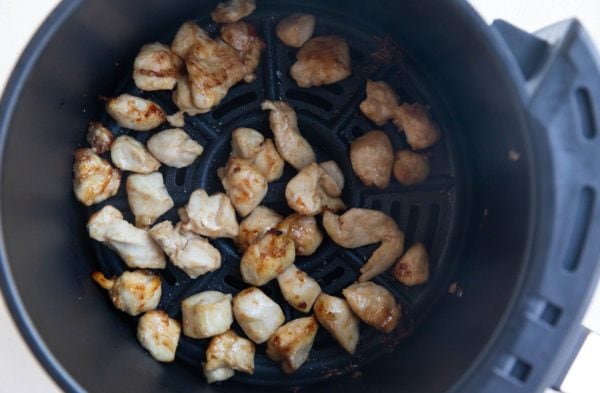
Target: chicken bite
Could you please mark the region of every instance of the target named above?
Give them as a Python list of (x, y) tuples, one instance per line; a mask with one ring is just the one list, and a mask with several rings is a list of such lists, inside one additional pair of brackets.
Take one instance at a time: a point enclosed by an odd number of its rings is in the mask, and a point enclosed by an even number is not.
[(250, 287), (238, 293), (233, 299), (233, 313), (236, 320), (244, 332), (254, 343), (259, 344), (268, 340), (271, 336), (285, 321), (285, 317), (280, 306), (259, 289), (255, 287)]
[(226, 380), (234, 376), (235, 373), (233, 369), (225, 367), (209, 371), (210, 370), (206, 370), (205, 363), (203, 363), (202, 366), (204, 375), (206, 379), (209, 384)]
[(218, 23), (226, 23), (235, 22), (251, 14), (256, 8), (255, 0), (228, 0), (228, 1), (219, 3), (216, 9), (211, 12), (212, 20)]
[(389, 184), (390, 179), (394, 162), (394, 151), (390, 140), (386, 133), (378, 130), (374, 130), (369, 132), (353, 141), (350, 148), (350, 157), (353, 170), (365, 186), (375, 186), (381, 189), (386, 188)]
[(276, 277), (292, 265), (295, 259), (294, 241), (277, 230), (269, 230), (259, 241), (253, 244), (246, 250), (241, 259), (240, 268), (243, 280), (250, 285), (261, 286), (265, 284)]
[(190, 165), (202, 154), (204, 149), (202, 145), (191, 139), (187, 133), (179, 128), (162, 131), (154, 135), (148, 140), (147, 145), (148, 149), (153, 156), (166, 165), (177, 168), (182, 168)]
[(270, 138), (265, 140), (264, 136), (259, 132), (253, 129), (242, 127), (233, 131), (232, 136), (232, 157), (240, 157), (248, 160), (258, 168), (264, 175), (268, 182), (274, 181), (280, 178), (283, 173), (284, 167), (284, 162), (274, 146), (273, 142)]
[(115, 166), (124, 171), (129, 171), (146, 174), (159, 170), (160, 162), (153, 157), (139, 141), (129, 136), (124, 135), (117, 138), (111, 146), (111, 158)]
[(184, 335), (193, 338), (205, 338), (215, 336), (226, 332), (230, 327), (233, 322), (233, 318), (231, 304), (232, 295), (223, 293), (216, 291), (204, 291), (186, 298), (182, 301), (181, 305)]
[[(345, 205), (340, 198), (328, 194), (323, 186), (322, 179), (330, 177), (317, 163), (311, 163), (300, 171), (299, 173), (290, 180), (286, 186), (285, 194), (288, 205), (298, 213), (303, 215), (312, 216), (319, 214), (325, 210), (337, 211), (345, 208)], [(331, 184), (332, 180), (324, 184)]]
[(212, 338), (206, 351), (206, 361), (203, 366), (206, 371), (212, 371), (220, 369), (227, 368), (243, 372), (250, 374), (254, 374), (254, 365), (255, 345), (249, 340), (241, 337), (231, 330)]
[(183, 127), (185, 124), (185, 120), (184, 113), (193, 116), (204, 113), (209, 112), (210, 108), (199, 109), (194, 105), (187, 75), (180, 78), (174, 91), (173, 90), (172, 99), (174, 104), (178, 107), (179, 111), (167, 116), (167, 120), (172, 127)]
[(126, 188), (129, 206), (135, 217), (136, 226), (144, 228), (151, 225), (162, 215), (171, 209), (175, 205), (164, 184), (163, 175), (159, 172), (154, 172), (149, 174), (131, 174), (127, 179), (126, 184)]
[(311, 39), (302, 46), (296, 55), (297, 60), (291, 67), (290, 74), (296, 81), (299, 87), (307, 88), (317, 86), (336, 83), (350, 76), (352, 72), (351, 66), (349, 46), (345, 40), (336, 36), (319, 36)]
[(319, 165), (324, 172), (321, 176), (320, 183), (326, 193), (330, 195), (335, 197), (340, 196), (344, 187), (345, 181), (343, 174), (341, 170), (335, 161), (332, 160), (320, 163)]
[(296, 371), (307, 359), (314, 342), (315, 337), (318, 330), (318, 325), (317, 320), (311, 316), (293, 320), (278, 328), (274, 334), (269, 340), (267, 346), (267, 356), (272, 360), (282, 362), (282, 367), (285, 373), (290, 374)]
[(183, 66), (182, 60), (165, 45), (157, 42), (143, 45), (136, 57), (133, 66), (133, 78), (136, 85), (139, 89), (148, 91), (165, 90), (172, 90), (175, 86), (181, 74)]
[(321, 231), (319, 229), (315, 218), (311, 216), (306, 216), (295, 213), (282, 220), (277, 226), (277, 229), (294, 241), (296, 255), (307, 256), (313, 254), (322, 242), (323, 238)]
[(258, 206), (240, 223), (239, 230), (239, 235), (234, 240), (239, 250), (243, 252), (249, 247), (262, 237), (271, 229), (275, 228), (283, 218), (283, 217), (274, 211), (264, 206)]
[(109, 151), (114, 140), (114, 137), (111, 131), (104, 126), (98, 122), (90, 122), (89, 124), (88, 131), (86, 137), (87, 142), (89, 143), (93, 152), (97, 154), (101, 154)]
[(312, 37), (315, 26), (315, 18), (313, 15), (301, 13), (294, 13), (282, 19), (276, 26), (276, 35), (282, 42), (289, 46), (300, 48)]
[(353, 312), (362, 320), (366, 323), (385, 333), (389, 333), (395, 329), (401, 317), (401, 307), (396, 301), (393, 295), (385, 288), (372, 282), (363, 282), (351, 285), (342, 291), (344, 296)]
[(230, 238), (235, 238), (239, 233), (239, 226), (236, 218), (235, 211), (228, 197), (224, 193), (219, 193), (209, 196), (203, 189), (198, 189), (191, 194), (188, 204), (183, 211), (186, 215), (180, 217), (183, 223), (182, 228), (206, 237), (215, 238), (223, 237)]
[(117, 169), (113, 168), (108, 161), (98, 156), (90, 149), (78, 149), (75, 153), (75, 161), (73, 167), (74, 176), (73, 183), (73, 190), (78, 200), (87, 206), (104, 201), (117, 193), (121, 180), (121, 172)]
[(106, 278), (102, 273), (97, 271), (92, 273), (92, 279), (104, 289), (106, 289), (113, 304), (116, 308), (130, 315), (135, 316), (141, 313), (155, 309), (159, 302), (162, 294), (161, 287), (161, 281), (159, 277), (149, 271), (143, 270), (130, 271), (123, 272), (119, 277), (110, 279)]
[(227, 164), (224, 168), (220, 168), (217, 173), (228, 196), (237, 212), (243, 217), (249, 214), (258, 206), (265, 196), (268, 190), (268, 184), (266, 179), (262, 172), (255, 166), (246, 160), (241, 158), (233, 157), (228, 160)]
[(438, 125), (432, 120), (426, 107), (418, 103), (410, 104), (405, 103), (396, 108), (393, 123), (400, 129), (404, 130), (408, 144), (415, 150), (419, 150), (428, 148), (432, 146), (440, 139), (441, 135)]
[(178, 321), (170, 318), (167, 313), (161, 310), (147, 311), (138, 321), (137, 332), (137, 338), (140, 343), (152, 356), (156, 360), (162, 362), (170, 362), (174, 361), (181, 331), (181, 327)]
[(352, 311), (347, 302), (342, 298), (331, 296), (322, 292), (314, 304), (314, 313), (320, 323), (336, 340), (345, 350), (351, 354), (355, 351), (359, 338), (359, 327), (360, 321)]
[(300, 270), (293, 265), (292, 265), (277, 277), (278, 283), (283, 296), (287, 302), (299, 311), (306, 313), (310, 311), (314, 303), (320, 294), (321, 293), (321, 289), (318, 283), (305, 272)]
[(259, 63), (262, 50), (267, 46), (259, 36), (254, 26), (247, 22), (243, 21), (237, 21), (239, 22), (229, 23), (222, 26), (220, 31), (222, 39), (236, 50), (245, 68), (244, 82), (250, 83), (256, 79), (254, 72)]
[(147, 131), (155, 128), (166, 122), (166, 114), (159, 105), (149, 100), (128, 94), (123, 94), (115, 98), (107, 99), (106, 109), (109, 115), (115, 119), (120, 126), (126, 128), (137, 131)]
[(132, 225), (123, 219), (121, 212), (112, 206), (108, 205), (92, 215), (88, 221), (87, 226), (88, 231), (91, 238), (101, 242), (111, 249), (117, 252), (129, 268), (139, 268), (162, 269), (166, 267), (166, 262), (164, 254), (160, 248), (153, 240), (148, 232)]
[(171, 51), (185, 61), (189, 55), (191, 50), (195, 45), (204, 43), (206, 40), (210, 40), (209, 35), (199, 26), (193, 21), (187, 21), (181, 25), (172, 42), (170, 47)]
[(369, 258), (367, 262), (360, 270), (362, 274), (359, 278), (360, 283), (369, 280), (390, 268), (403, 252), (404, 238), (404, 233), (399, 230), (394, 220), (380, 211), (368, 209), (354, 208), (339, 216), (326, 210), (323, 216), (323, 225), (330, 238), (337, 244), (346, 248), (354, 248), (376, 243), (381, 243)]
[(394, 277), (403, 284), (409, 286), (420, 285), (426, 283), (429, 278), (429, 259), (427, 251), (422, 243), (416, 243), (409, 248), (403, 256), (399, 259), (394, 268)]
[(424, 156), (409, 150), (401, 150), (396, 153), (393, 168), (393, 175), (400, 184), (407, 186), (418, 184), (426, 180), (429, 175), (430, 169), (428, 161)]
[(397, 95), (387, 83), (383, 81), (377, 81), (367, 80), (366, 89), (366, 98), (359, 106), (362, 113), (369, 119), (379, 126), (383, 126), (387, 121), (394, 118), (396, 110), (399, 104)]

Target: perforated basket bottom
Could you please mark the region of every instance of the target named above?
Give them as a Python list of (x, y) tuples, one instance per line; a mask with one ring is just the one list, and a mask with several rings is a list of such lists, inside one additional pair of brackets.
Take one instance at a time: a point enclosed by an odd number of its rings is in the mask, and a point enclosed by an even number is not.
[[(343, 198), (348, 206), (379, 209), (393, 217), (406, 235), (406, 247), (421, 240), (429, 251), (431, 263), (431, 278), (428, 284), (420, 287), (408, 288), (395, 281), (388, 272), (373, 280), (391, 290), (403, 306), (404, 319), (401, 326), (390, 334), (382, 334), (362, 323), (357, 352), (350, 357), (321, 327), (307, 362), (293, 375), (284, 375), (279, 365), (265, 357), (265, 344), (257, 346), (255, 375), (251, 376), (237, 372), (234, 378), (245, 383), (267, 385), (298, 385), (352, 372), (385, 352), (402, 349), (400, 344), (412, 331), (441, 293), (445, 292), (456, 260), (457, 236), (465, 215), (458, 156), (452, 123), (439, 94), (410, 60), (384, 33), (369, 25), (333, 11), (263, 6), (247, 19), (256, 25), (267, 46), (257, 70), (258, 79), (250, 84), (242, 83), (232, 88), (221, 104), (208, 114), (186, 118), (185, 131), (205, 147), (204, 154), (190, 167), (179, 169), (161, 166), (168, 190), (176, 206), (160, 219), (178, 220), (176, 209), (187, 202), (192, 191), (201, 187), (211, 194), (223, 190), (215, 171), (225, 164), (229, 155), (231, 131), (240, 126), (255, 128), (269, 137), (268, 113), (260, 110), (260, 103), (266, 99), (287, 101), (297, 110), (300, 128), (315, 150), (319, 161), (334, 159), (343, 170), (346, 181)], [(358, 104), (365, 98), (365, 82), (367, 78), (387, 81), (405, 102), (418, 101), (429, 105), (444, 134), (442, 141), (429, 151), (431, 174), (425, 183), (411, 187), (403, 187), (394, 181), (383, 191), (362, 186), (351, 170), (348, 152), (350, 142), (367, 131), (379, 128), (387, 132), (396, 150), (408, 147), (404, 138), (391, 124), (378, 128), (359, 113)], [(318, 88), (300, 89), (288, 74), (297, 50), (284, 45), (275, 37), (274, 30), (278, 18), (296, 11), (310, 12), (318, 16), (315, 35), (334, 34), (344, 37), (351, 46), (352, 76), (338, 83)], [(247, 286), (241, 279), (239, 268), (240, 255), (230, 240), (219, 239), (212, 242), (222, 253), (222, 269), (193, 280), (172, 265), (157, 272), (162, 278), (163, 295), (159, 307), (166, 310), (172, 318), (181, 319), (180, 302), (186, 297), (204, 290), (217, 290), (234, 294)], [(371, 246), (351, 250), (340, 248), (327, 238), (313, 256), (296, 258), (297, 267), (307, 272), (318, 281), (324, 292), (340, 296), (342, 289), (357, 280), (360, 268), (375, 248)], [(208, 340), (195, 340), (182, 336), (177, 352), (177, 359), (199, 371)], [(292, 213), (285, 203), (284, 187), (295, 171), (287, 164), (283, 177), (271, 185), (263, 204), (285, 215)], [(123, 271), (124, 265), (117, 255), (99, 243), (93, 242), (98, 268), (107, 275), (117, 275)], [(157, 102), (170, 114), (176, 111), (168, 92), (149, 93), (138, 90), (128, 74), (122, 85), (114, 91), (114, 96), (125, 92), (149, 98)], [(287, 320), (303, 316), (284, 301), (275, 280), (261, 288), (282, 306)], [(120, 192), (104, 203), (88, 209), (89, 215), (108, 203), (123, 211), (127, 220), (134, 219), (128, 206), (123, 180)], [(99, 119), (117, 135), (129, 134), (144, 142), (154, 133), (137, 133), (122, 129), (104, 112)], [(209, 32), (216, 33), (218, 27), (206, 17), (196, 21)], [(169, 44), (174, 31), (162, 41)], [(130, 318), (133, 326), (138, 319)]]

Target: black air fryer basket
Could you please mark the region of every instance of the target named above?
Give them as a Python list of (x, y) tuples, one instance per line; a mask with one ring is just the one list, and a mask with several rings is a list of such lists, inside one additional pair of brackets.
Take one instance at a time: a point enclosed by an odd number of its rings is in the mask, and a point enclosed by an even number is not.
[[(407, 247), (419, 240), (430, 251), (431, 279), (425, 286), (406, 288), (386, 273), (373, 280), (391, 290), (404, 308), (404, 322), (389, 336), (363, 325), (357, 352), (351, 357), (321, 328), (308, 361), (295, 374), (285, 375), (278, 364), (267, 359), (264, 346), (257, 346), (255, 375), (238, 374), (230, 381), (213, 387), (205, 384), (201, 370), (207, 341), (181, 337), (175, 364), (157, 364), (135, 341), (136, 319), (115, 311), (105, 295), (89, 278), (90, 272), (98, 269), (108, 276), (120, 274), (125, 266), (115, 253), (88, 238), (84, 224), (91, 213), (110, 203), (132, 220), (124, 189), (102, 204), (84, 210), (71, 193), (72, 152), (83, 144), (87, 122), (98, 119), (117, 135), (130, 134), (144, 143), (153, 133), (134, 133), (119, 127), (104, 111), (96, 95), (113, 96), (126, 92), (155, 100), (169, 113), (177, 111), (168, 93), (138, 91), (130, 78), (133, 58), (142, 44), (153, 41), (169, 43), (180, 24), (192, 18), (212, 34), (218, 27), (208, 16), (216, 2), (182, 1), (174, 3), (155, 0), (130, 2), (84, 0), (63, 2), (42, 26), (20, 60), (3, 97), (0, 124), (2, 134), (1, 201), (2, 245), (1, 284), (10, 308), (31, 348), (59, 384), (67, 391), (263, 391), (267, 388), (293, 390), (494, 393), (539, 391), (557, 381), (577, 340), (579, 322), (596, 281), (600, 241), (600, 214), (597, 193), (600, 188), (600, 77), (598, 57), (577, 21), (565, 21), (530, 35), (501, 20), (488, 27), (466, 3), (454, 1), (295, 2), (259, 0), (257, 10), (248, 17), (267, 44), (254, 82), (233, 87), (221, 104), (208, 114), (186, 118), (185, 131), (206, 148), (194, 165), (180, 169), (160, 167), (176, 207), (160, 219), (178, 220), (176, 209), (186, 203), (193, 190), (201, 187), (211, 193), (223, 191), (215, 171), (228, 160), (232, 130), (249, 126), (269, 135), (268, 114), (259, 108), (263, 100), (286, 100), (297, 112), (301, 131), (315, 149), (318, 161), (333, 159), (339, 164), (347, 180), (342, 197), (348, 206), (378, 209), (392, 216), (405, 233)], [(386, 80), (404, 101), (426, 103), (442, 131), (442, 140), (427, 152), (432, 172), (425, 183), (407, 188), (394, 182), (384, 190), (364, 187), (352, 172), (348, 153), (350, 141), (378, 127), (388, 133), (396, 150), (409, 146), (392, 125), (377, 127), (358, 112), (358, 105), (365, 97), (365, 79)], [(273, 33), (278, 19), (293, 12), (309, 12), (317, 17), (316, 35), (333, 34), (345, 37), (351, 48), (352, 76), (337, 84), (301, 90), (288, 74), (297, 50), (283, 45)], [(239, 272), (239, 254), (230, 240), (214, 241), (223, 256), (222, 269), (194, 280), (170, 264), (161, 274), (163, 293), (159, 307), (181, 320), (180, 300), (203, 290), (212, 289), (234, 294), (245, 287)], [(296, 258), (296, 265), (316, 279), (326, 293), (336, 294), (357, 279), (358, 271), (375, 247), (343, 250), (327, 239), (313, 256)], [(291, 213), (283, 196), (286, 183), (296, 172), (287, 165), (283, 177), (271, 185), (263, 204), (285, 215)], [(273, 281), (262, 289), (283, 307), (287, 321), (301, 315), (286, 304)]]

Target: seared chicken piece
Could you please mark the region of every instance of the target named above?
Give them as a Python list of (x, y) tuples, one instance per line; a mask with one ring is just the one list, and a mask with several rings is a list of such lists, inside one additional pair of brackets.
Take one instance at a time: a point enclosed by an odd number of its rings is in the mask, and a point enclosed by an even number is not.
[(262, 286), (286, 270), (295, 260), (294, 241), (277, 230), (269, 230), (262, 238), (248, 248), (243, 255), (240, 265), (241, 274), (244, 282), (257, 286)]
[(260, 60), (261, 52), (266, 46), (266, 45), (259, 36), (254, 26), (247, 22), (242, 21), (226, 24), (221, 27), (221, 38), (236, 50), (245, 68), (244, 82), (250, 83), (256, 79), (254, 72)]
[(92, 273), (92, 279), (100, 286), (108, 291), (110, 299), (116, 308), (126, 313), (134, 316), (144, 312), (152, 310), (156, 308), (161, 298), (161, 280), (157, 275), (145, 270), (138, 270), (130, 272), (125, 270), (118, 278), (107, 279), (100, 271)]
[(300, 171), (299, 173), (290, 180), (286, 186), (285, 195), (289, 206), (297, 212), (303, 215), (313, 216), (319, 214), (325, 209), (333, 211), (344, 209), (345, 205), (341, 199), (328, 194), (322, 185), (322, 180), (324, 177), (330, 181), (324, 184), (330, 184), (333, 182), (325, 171), (317, 163), (311, 163)]
[(182, 301), (181, 305), (183, 324), (183, 334), (192, 338), (204, 338), (211, 337), (226, 332), (230, 327), (233, 322), (231, 303), (232, 298), (231, 294), (226, 294), (216, 291), (204, 291), (186, 298)]
[(388, 334), (395, 329), (401, 317), (401, 307), (396, 301), (393, 295), (385, 288), (372, 282), (364, 282), (351, 285), (343, 290), (343, 294), (354, 313), (362, 320), (366, 323)]
[(152, 136), (147, 142), (147, 146), (152, 155), (161, 162), (169, 166), (177, 168), (182, 168), (190, 165), (202, 154), (204, 149), (202, 145), (191, 139), (185, 131), (178, 129), (169, 129), (160, 132)]
[(236, 320), (244, 332), (254, 343), (259, 344), (268, 340), (271, 336), (285, 321), (285, 317), (280, 306), (259, 289), (255, 287), (250, 287), (238, 293), (233, 299), (233, 313)]
[(108, 205), (92, 215), (88, 221), (87, 226), (90, 237), (95, 240), (99, 241), (118, 253), (129, 268), (141, 268), (160, 269), (165, 268), (166, 262), (164, 254), (160, 248), (153, 240), (147, 231), (136, 227), (132, 225), (123, 219), (123, 215), (113, 206)]
[(221, 255), (219, 251), (206, 240), (198, 235), (183, 230), (180, 223), (174, 227), (170, 221), (163, 221), (150, 229), (150, 234), (165, 252), (175, 266), (181, 269), (193, 279), (210, 272), (217, 270), (221, 265)]
[(360, 109), (363, 114), (377, 125), (382, 126), (389, 120), (394, 118), (395, 112), (399, 104), (397, 95), (387, 83), (383, 81), (377, 81), (367, 80), (366, 89), (367, 98), (360, 104)]
[(239, 230), (239, 235), (234, 240), (239, 250), (243, 252), (251, 245), (261, 238), (271, 229), (276, 227), (283, 218), (283, 217), (274, 211), (264, 206), (258, 206), (240, 223)]
[(192, 116), (208, 112), (211, 108), (200, 109), (195, 106), (193, 101), (188, 78), (187, 75), (181, 77), (178, 82), (177, 86), (172, 95), (172, 100), (179, 109), (179, 111), (167, 117), (167, 119), (172, 126), (177, 127), (183, 127), (185, 123), (183, 114), (186, 113)]
[(149, 100), (128, 94), (123, 94), (117, 97), (109, 99), (106, 105), (106, 109), (110, 116), (114, 118), (120, 126), (126, 128), (137, 131), (147, 131), (155, 128), (166, 122), (166, 115), (159, 105)]
[(117, 169), (113, 168), (107, 160), (103, 159), (94, 153), (92, 149), (78, 149), (75, 153), (75, 161), (73, 167), (74, 176), (73, 185), (74, 192), (78, 200), (87, 206), (101, 202), (116, 194), (119, 188), (121, 177), (121, 172)]
[(139, 89), (148, 91), (165, 90), (172, 90), (175, 86), (181, 74), (183, 66), (182, 60), (165, 45), (160, 43), (153, 43), (144, 45), (140, 50), (134, 62), (133, 69), (133, 78), (136, 85)]
[(421, 155), (408, 150), (401, 150), (396, 153), (393, 168), (393, 174), (400, 184), (407, 186), (420, 183), (426, 180), (429, 175), (430, 169), (427, 159)]
[(151, 225), (162, 215), (173, 207), (174, 203), (167, 190), (164, 184), (163, 175), (159, 172), (154, 172), (149, 174), (132, 174), (128, 176), (126, 183), (126, 188), (129, 205), (135, 217), (136, 226), (144, 228)]
[(328, 84), (332, 84), (347, 78), (351, 75), (350, 51), (347, 42), (342, 38), (335, 36), (319, 36), (311, 39), (303, 45), (296, 55), (297, 60), (291, 67), (290, 73), (300, 87), (306, 88)]
[(398, 128), (404, 130), (408, 144), (415, 150), (425, 149), (432, 146), (440, 139), (441, 135), (438, 126), (430, 117), (426, 107), (418, 103), (410, 104), (404, 103), (395, 110), (394, 123)]
[(378, 130), (368, 132), (351, 143), (350, 154), (351, 163), (354, 171), (361, 181), (366, 186), (375, 186), (381, 189), (385, 188), (389, 185), (394, 159), (394, 154), (392, 145), (390, 140), (386, 133)]
[(300, 270), (293, 265), (292, 265), (283, 272), (277, 278), (280, 289), (286, 301), (296, 309), (306, 313), (310, 311), (314, 303), (321, 292), (321, 289), (318, 283), (305, 272)]
[(236, 218), (235, 211), (228, 197), (222, 193), (218, 193), (209, 197), (207, 193), (202, 189), (198, 189), (191, 194), (188, 204), (185, 208), (185, 217), (179, 216), (182, 220), (184, 230), (189, 230), (200, 235), (212, 238), (226, 237), (227, 238), (235, 238), (239, 233), (239, 226)]
[(117, 138), (111, 146), (111, 158), (115, 166), (121, 169), (121, 170), (147, 174), (158, 170), (160, 166), (160, 162), (153, 157), (140, 142), (133, 138), (132, 137), (123, 135)]
[(199, 26), (193, 21), (188, 21), (183, 23), (177, 32), (171, 44), (171, 51), (185, 61), (189, 55), (191, 50), (195, 45), (203, 43), (210, 39), (209, 35)]
[(272, 182), (279, 179), (282, 176), (284, 168), (284, 161), (277, 151), (272, 139), (268, 137), (262, 145), (262, 149), (254, 158), (252, 162), (265, 176), (268, 182)]
[(331, 160), (329, 161), (323, 162), (319, 165), (324, 172), (321, 176), (320, 183), (326, 193), (330, 195), (335, 197), (340, 196), (344, 187), (345, 181), (341, 170), (335, 161)]
[(416, 243), (408, 249), (404, 255), (397, 262), (394, 269), (394, 277), (404, 285), (411, 286), (423, 284), (427, 282), (429, 278), (429, 260), (427, 251), (422, 243)]
[(288, 46), (299, 48), (307, 42), (312, 37), (315, 26), (315, 18), (313, 15), (300, 13), (295, 13), (286, 17), (279, 22), (276, 27), (276, 33), (279, 39)]
[(346, 351), (352, 354), (355, 350), (359, 339), (359, 327), (360, 321), (354, 314), (346, 301), (342, 298), (331, 296), (322, 292), (314, 304), (314, 312), (321, 325), (331, 334)]
[(137, 337), (142, 346), (158, 361), (163, 362), (170, 362), (174, 361), (181, 331), (181, 327), (179, 322), (170, 318), (167, 313), (161, 310), (147, 311), (138, 321), (137, 332)]
[(223, 168), (218, 169), (217, 173), (228, 196), (238, 213), (243, 217), (249, 214), (258, 206), (265, 196), (268, 190), (268, 184), (266, 179), (262, 172), (255, 166), (246, 160), (241, 158), (233, 157), (228, 160), (227, 165)]
[(111, 131), (98, 122), (90, 122), (87, 134), (86, 139), (94, 153), (99, 154), (106, 153), (104, 152), (109, 151), (112, 144), (114, 140), (114, 137)]
[(311, 216), (306, 216), (295, 213), (282, 220), (277, 226), (277, 229), (294, 241), (296, 255), (307, 256), (313, 254), (320, 245), (323, 239), (321, 232), (319, 229), (315, 218)]
[(232, 329), (228, 331), (212, 338), (206, 351), (206, 361), (203, 366), (206, 371), (213, 371), (219, 369), (228, 368), (250, 374), (254, 374), (254, 364), (255, 346), (250, 340), (240, 337)]
[(399, 230), (394, 220), (380, 211), (368, 209), (354, 208), (339, 216), (327, 211), (323, 214), (323, 225), (327, 233), (336, 244), (346, 248), (354, 248), (381, 242), (380, 246), (375, 250), (366, 263), (360, 270), (362, 274), (359, 278), (360, 282), (367, 281), (390, 268), (403, 252), (404, 238), (404, 233)]
[(261, 106), (262, 109), (271, 111), (269, 116), (270, 126), (275, 139), (275, 144), (279, 153), (284, 160), (292, 165), (295, 169), (299, 170), (311, 163), (316, 161), (316, 157), (312, 148), (308, 142), (301, 134), (298, 127), (296, 114), (292, 107), (282, 101), (264, 101)]
[(265, 176), (268, 182), (274, 181), (280, 178), (283, 173), (284, 167), (284, 162), (274, 146), (273, 142), (270, 138), (265, 140), (264, 136), (258, 131), (248, 128), (242, 127), (233, 131), (232, 136), (232, 156), (244, 158), (248, 160), (256, 166)]
[(226, 23), (235, 22), (251, 14), (256, 8), (255, 0), (230, 0), (218, 4), (216, 9), (210, 13), (213, 20), (218, 23)]
[(296, 371), (307, 359), (315, 338), (318, 328), (317, 320), (311, 316), (293, 320), (280, 327), (269, 340), (267, 346), (267, 356), (272, 360), (282, 362), (282, 367), (285, 373), (290, 374)]
[(206, 379), (209, 384), (226, 380), (234, 376), (234, 370), (230, 368), (224, 367), (209, 371), (210, 370), (206, 370), (205, 363), (202, 363), (203, 372)]

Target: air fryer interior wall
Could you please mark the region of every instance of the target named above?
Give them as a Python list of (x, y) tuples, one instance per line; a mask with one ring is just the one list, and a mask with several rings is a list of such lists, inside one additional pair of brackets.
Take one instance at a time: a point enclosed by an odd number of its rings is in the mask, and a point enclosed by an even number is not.
[[(114, 87), (128, 72), (139, 46), (174, 32), (183, 21), (210, 12), (214, 3), (147, 1), (141, 6), (132, 2), (98, 1), (63, 3), (64, 23), (51, 35), (26, 79), (20, 81), (23, 93), (16, 102), (11, 134), (6, 137), (2, 177), (2, 222), (6, 252), (18, 290), (31, 321), (58, 362), (82, 388), (91, 391), (189, 391), (191, 386), (200, 391), (222, 390), (233, 391), (252, 390), (248, 386), (230, 383), (221, 388), (204, 385), (200, 370), (156, 363), (138, 346), (126, 317), (115, 312), (89, 277), (96, 258), (85, 231), (85, 211), (76, 204), (71, 191), (72, 152), (81, 144), (83, 131), (98, 109), (97, 94), (114, 91)], [(482, 22), (463, 5), (452, 2), (416, 1), (396, 2), (319, 2), (285, 3), (290, 12), (305, 9), (331, 9), (335, 13), (363, 19), (387, 32), (432, 82), (438, 92), (435, 99), (444, 104), (455, 133), (451, 138), (462, 163), (462, 203), (468, 206), (453, 244), (460, 252), (455, 257), (459, 268), (447, 282), (457, 281), (462, 289), (462, 297), (440, 293), (439, 301), (409, 339), (401, 344), (394, 352), (365, 367), (359, 380), (343, 376), (334, 387), (356, 391), (375, 391), (444, 392), (459, 382), (474, 366), (501, 324), (519, 285), (530, 227), (530, 158), (522, 109), (510, 75), (485, 35), (481, 34)], [(331, 385), (319, 384), (310, 389), (330, 391)], [(518, 160), (508, 160), (510, 150), (519, 154)], [(258, 7), (271, 7), (276, 3), (264, 1)], [(71, 383), (66, 376), (60, 382), (64, 385)]]

